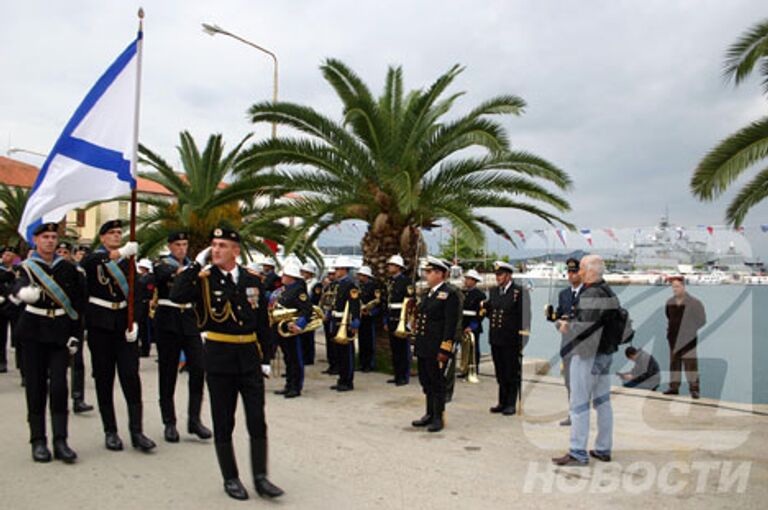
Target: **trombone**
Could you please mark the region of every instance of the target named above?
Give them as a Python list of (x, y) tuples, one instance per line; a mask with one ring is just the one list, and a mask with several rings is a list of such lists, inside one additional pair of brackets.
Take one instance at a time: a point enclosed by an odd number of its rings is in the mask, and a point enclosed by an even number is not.
[(476, 384), (480, 382), (478, 377), (477, 366), (478, 361), (476, 358), (476, 335), (471, 331), (464, 333), (461, 344), (461, 371), (466, 377), (466, 381), (471, 384)]
[(356, 336), (350, 337), (348, 333), (348, 328), (350, 324), (350, 318), (349, 301), (347, 301), (345, 305), (341, 320), (339, 325), (339, 329), (334, 338), (334, 341), (338, 344), (342, 345), (346, 345), (356, 340)]

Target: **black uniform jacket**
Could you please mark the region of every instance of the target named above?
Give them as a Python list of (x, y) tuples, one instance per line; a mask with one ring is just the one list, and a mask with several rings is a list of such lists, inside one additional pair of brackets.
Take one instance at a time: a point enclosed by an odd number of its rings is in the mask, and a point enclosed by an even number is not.
[[(198, 335), (198, 331), (196, 314), (194, 308), (182, 309), (162, 304), (166, 300), (172, 301), (171, 292), (176, 280), (178, 270), (192, 262), (187, 258), (181, 263), (170, 255), (160, 258), (155, 264), (153, 269), (158, 303), (155, 314), (155, 326), (157, 330), (172, 333), (177, 333), (183, 335)], [(185, 302), (180, 304), (184, 305), (189, 303)]]
[(257, 342), (251, 343), (231, 343), (207, 340), (205, 346), (205, 368), (208, 373), (231, 374), (239, 374), (260, 370), (260, 365), (270, 363), (271, 348), (266, 295), (261, 281), (255, 272), (250, 271), (242, 266), (237, 266), (238, 277), (236, 283), (228, 281), (223, 272), (216, 266), (201, 267), (199, 263), (195, 262), (177, 276), (170, 293), (170, 298), (177, 303), (191, 302), (195, 304), (199, 319), (198, 326), (203, 333), (211, 332), (232, 335), (243, 335), (256, 334)]
[(491, 289), (485, 305), (485, 313), (489, 320), (489, 344), (499, 346), (523, 346), (527, 343), (530, 329), (531, 307), (528, 291), (517, 284), (512, 283), (506, 292), (502, 294), (502, 289), (498, 286)]
[(453, 354), (453, 348), (456, 341), (457, 326), (461, 313), (460, 300), (457, 289), (443, 282), (439, 287), (425, 295), (420, 299), (417, 307), (415, 333), (415, 354), (420, 357), (435, 358), (440, 351), (449, 356)]

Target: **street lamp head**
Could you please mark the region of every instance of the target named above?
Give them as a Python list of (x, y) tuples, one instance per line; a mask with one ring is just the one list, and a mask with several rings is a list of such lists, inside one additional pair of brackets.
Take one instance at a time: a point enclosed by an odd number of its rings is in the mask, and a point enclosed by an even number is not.
[(203, 31), (208, 34), (212, 36), (216, 35), (218, 33), (224, 33), (223, 29), (217, 25), (213, 25), (205, 23), (202, 23)]

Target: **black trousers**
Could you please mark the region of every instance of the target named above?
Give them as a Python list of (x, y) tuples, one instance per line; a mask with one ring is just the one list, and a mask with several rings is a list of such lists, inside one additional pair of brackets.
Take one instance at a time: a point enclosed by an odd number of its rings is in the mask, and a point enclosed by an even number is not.
[(242, 398), (246, 416), (246, 423), (252, 446), (251, 451), (251, 459), (254, 474), (266, 474), (267, 455), (266, 450), (267, 430), (264, 407), (264, 381), (260, 371), (239, 374), (206, 374), (213, 424), (213, 431), (217, 457), (224, 480), (238, 477), (238, 470), (232, 446), (232, 434), (234, 429), (238, 395)]
[(144, 310), (141, 318), (138, 322), (138, 340), (140, 348), (140, 354), (145, 357), (150, 355), (151, 348), (151, 344), (154, 339), (154, 333), (153, 322), (148, 315), (148, 311)]
[(117, 432), (117, 426), (114, 407), (113, 395), (115, 372), (117, 371), (124, 397), (128, 405), (129, 419), (129, 429), (131, 433), (142, 432), (142, 411), (141, 386), (139, 371), (139, 351), (138, 342), (130, 343), (126, 341), (124, 332), (119, 332), (92, 327), (89, 331), (88, 343), (91, 354), (93, 373), (97, 393), (98, 405), (105, 432)]
[(498, 404), (504, 407), (511, 406), (515, 408), (521, 381), (522, 356), (519, 346), (513, 345), (505, 345), (503, 346), (491, 345), (491, 349), (497, 382), (499, 387), (498, 394)]
[(310, 331), (300, 335), (301, 339), (302, 352), (304, 365), (314, 365), (315, 355), (315, 331)]
[(373, 370), (375, 367), (375, 318), (368, 316), (361, 317), (359, 333), (359, 366), (361, 370)]
[(346, 344), (336, 344), (336, 348), (339, 366), (339, 372), (337, 382), (337, 384), (353, 387), (354, 379), (355, 346), (355, 341), (350, 341)]
[(432, 417), (441, 416), (445, 409), (446, 395), (446, 386), (447, 382), (439, 363), (436, 358), (418, 356), (417, 362), (419, 381), (426, 398), (427, 414)]
[(175, 403), (174, 398), (178, 373), (179, 361), (182, 349), (185, 355), (188, 375), (188, 420), (199, 422), (203, 395), (204, 378), (202, 341), (199, 335), (184, 335), (180, 333), (157, 330), (156, 345), (158, 353), (159, 402), (163, 424), (167, 425), (176, 423)]
[(297, 336), (281, 338), (280, 340), (284, 355), (286, 367), (286, 379), (285, 390), (301, 392), (303, 388), (304, 376), (304, 365), (303, 354), (302, 335), (295, 335)]
[(332, 329), (330, 320), (323, 322), (325, 337), (326, 351), (326, 355), (329, 365), (329, 370), (334, 371), (338, 371), (339, 367), (338, 352), (337, 345), (333, 339)]
[(7, 365), (7, 348), (9, 331), (9, 320), (5, 317), (0, 317), (0, 365)]
[[(389, 332), (389, 339), (392, 356), (392, 362), (395, 380), (399, 382), (409, 382), (410, 378), (411, 350), (410, 341), (406, 338), (400, 338), (394, 335), (394, 331), (390, 328)], [(390, 327), (392, 323), (390, 320)]]
[(53, 435), (54, 439), (66, 439), (68, 434), (67, 429), (68, 414), (67, 403), (68, 390), (67, 385), (67, 370), (69, 358), (69, 353), (66, 346), (40, 342), (24, 339), (24, 347), (23, 352), (26, 375), (26, 384), (25, 388), (30, 434), (30, 441), (41, 440), (46, 440), (45, 410), (49, 391), (50, 393), (50, 407)]
[(71, 397), (74, 402), (83, 402), (85, 397), (84, 391), (85, 383), (85, 371), (83, 351), (83, 342), (79, 342), (75, 354), (71, 356), (70, 362), (71, 370)]

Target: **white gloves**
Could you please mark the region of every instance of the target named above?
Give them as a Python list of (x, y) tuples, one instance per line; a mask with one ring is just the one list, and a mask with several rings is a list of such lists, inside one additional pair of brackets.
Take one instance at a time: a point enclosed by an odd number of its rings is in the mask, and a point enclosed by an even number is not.
[(18, 297), (24, 302), (28, 304), (32, 304), (36, 302), (40, 299), (41, 293), (41, 289), (38, 287), (31, 286), (27, 286), (21, 288), (18, 292)]
[(200, 265), (204, 267), (206, 263), (209, 256), (211, 252), (212, 248), (209, 246), (202, 251), (196, 256), (195, 261)]
[(5, 301), (6, 300), (4, 296), (0, 296), (0, 304), (3, 304)]
[(68, 349), (70, 355), (75, 355), (77, 351), (79, 341), (78, 339), (74, 337), (70, 337), (66, 345)]
[(269, 378), (271, 374), (271, 366), (268, 364), (263, 364), (262, 366), (261, 364), (262, 375), (263, 373), (264, 377)]
[(137, 242), (129, 241), (122, 248), (118, 249), (118, 254), (119, 252), (121, 258), (128, 258), (137, 254), (139, 246)]
[(138, 336), (138, 325), (135, 321), (131, 330), (126, 330), (125, 336), (126, 340), (128, 343), (132, 343), (136, 341)]

